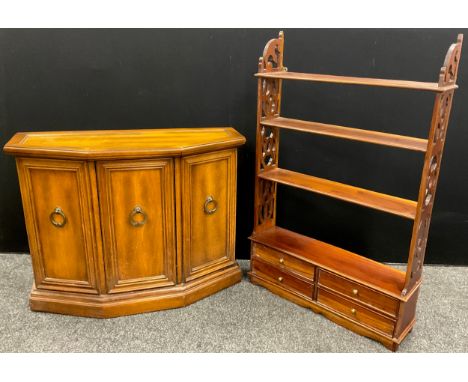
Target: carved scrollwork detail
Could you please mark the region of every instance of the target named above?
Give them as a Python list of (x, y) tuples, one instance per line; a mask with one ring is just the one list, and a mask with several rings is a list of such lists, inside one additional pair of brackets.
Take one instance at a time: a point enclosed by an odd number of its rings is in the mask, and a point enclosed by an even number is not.
[[(282, 80), (273, 78), (260, 78), (258, 86), (258, 109), (257, 132), (257, 163), (256, 167), (257, 175), (262, 171), (266, 171), (278, 165), (278, 155), (279, 133), (278, 128), (261, 125), (265, 120), (280, 116), (280, 107)], [(268, 227), (274, 224), (275, 214), (276, 192), (276, 183), (262, 179), (257, 177), (256, 184), (255, 227), (259, 226)], [(284, 39), (283, 32), (280, 32), (278, 38), (270, 40), (266, 45), (262, 55), (259, 59), (259, 64), (258, 69), (259, 73), (282, 71), (286, 69), (283, 66), (283, 55)]]
[(277, 150), (278, 146), (277, 137), (278, 132), (276, 128), (261, 125), (261, 133), (262, 147), (260, 167), (261, 170), (277, 165)]
[[(273, 117), (279, 114), (281, 86), (281, 81), (278, 79), (269, 79), (265, 78), (261, 80), (261, 119)], [(270, 72), (283, 70), (283, 49), (284, 43), (283, 32), (280, 32), (278, 38), (270, 40), (266, 45), (262, 56), (259, 60), (259, 72)]]
[(431, 159), (429, 164), (428, 175), (426, 181), (426, 185), (424, 198), (423, 205), (423, 212), (433, 203), (437, 180), (438, 178), (438, 169), (439, 165), (438, 156), (434, 155)]
[(439, 86), (451, 84), (455, 83), (457, 78), (459, 64), (463, 39), (463, 35), (458, 35), (457, 43), (451, 45), (446, 55), (443, 67), (441, 69), (439, 80)]
[(422, 271), (422, 266), (424, 261), (424, 257), (427, 244), (427, 240), (430, 222), (430, 217), (427, 213), (420, 221), (418, 227), (418, 234), (416, 244), (415, 252), (414, 254), (413, 265), (410, 276), (413, 280), (414, 278), (418, 279)]
[(433, 155), (429, 163), (425, 185), (425, 190), (422, 205), (421, 216), (418, 223), (416, 244), (414, 252), (413, 266), (412, 267), (410, 277), (412, 278), (419, 278), (421, 274), (427, 242), (432, 210), (438, 177), (440, 161), (440, 155)]
[(447, 92), (441, 96), (440, 103), (438, 120), (436, 125), (436, 129), (433, 138), (433, 143), (437, 146), (437, 142), (445, 140), (446, 131), (448, 122), (448, 116), (453, 94), (453, 92)]
[(413, 246), (413, 258), (410, 273), (410, 280), (413, 285), (421, 276), (425, 253), (427, 244), (427, 240), (438, 178), (439, 175), (440, 165), (449, 113), (451, 104), (451, 93), (445, 95), (441, 95), (438, 103), (437, 118), (433, 134), (430, 155), (427, 165), (424, 170), (425, 174), (423, 181), (424, 192), (420, 204), (421, 214), (420, 212), (419, 220), (414, 223), (417, 224), (416, 236), (416, 240)]
[(266, 222), (271, 221), (274, 217), (275, 202), (276, 188), (276, 184), (273, 182), (261, 179), (258, 179), (258, 198), (259, 202), (257, 206), (257, 225), (260, 225)]
[(278, 38), (270, 40), (266, 45), (264, 49), (263, 56), (259, 60), (259, 71), (268, 72), (274, 71), (283, 70), (283, 55), (284, 37), (283, 32), (280, 32)]
[(279, 105), (280, 101), (279, 97), (280, 93), (280, 84), (279, 80), (275, 79), (262, 79), (262, 92), (261, 96), (262, 108), (262, 118), (274, 117), (279, 114)]

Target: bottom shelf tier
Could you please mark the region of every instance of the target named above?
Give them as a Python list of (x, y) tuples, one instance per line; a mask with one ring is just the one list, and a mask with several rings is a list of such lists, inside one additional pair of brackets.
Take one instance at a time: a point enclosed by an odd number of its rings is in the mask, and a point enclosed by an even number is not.
[(250, 238), (252, 242), (264, 245), (278, 251), (286, 253), (307, 263), (310, 263), (323, 269), (328, 270), (359, 283), (402, 300), (401, 292), (404, 286), (405, 278), (405, 272), (399, 270), (324, 242), (275, 226), (266, 230), (253, 234)]

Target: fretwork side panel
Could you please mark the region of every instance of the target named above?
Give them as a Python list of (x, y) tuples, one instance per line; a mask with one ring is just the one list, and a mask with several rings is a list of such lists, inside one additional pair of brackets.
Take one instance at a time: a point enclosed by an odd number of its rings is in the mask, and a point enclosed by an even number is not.
[[(266, 126), (262, 126), (262, 121), (280, 116), (282, 80), (278, 79), (272, 79), (258, 78), (258, 87), (257, 121), (256, 148), (256, 175), (264, 171), (277, 167), (278, 163), (279, 135), (279, 128)], [(276, 192), (277, 188), (276, 183), (266, 180), (260, 179), (256, 176), (255, 185), (255, 202), (254, 231), (259, 231), (271, 227), (275, 225), (276, 211)], [(283, 53), (284, 41), (283, 34), (281, 31), (278, 38), (270, 40), (264, 49), (263, 56), (259, 58), (259, 73), (283, 71)]]
[[(410, 246), (405, 286), (402, 292), (403, 296), (407, 294), (421, 279), (429, 229), (437, 184), (450, 114), (453, 98), (454, 90), (449, 90), (436, 95), (434, 105), (430, 131), (419, 193), (417, 210), (413, 228), (412, 238)], [(443, 66), (440, 71), (439, 84), (440, 87), (456, 84), (459, 63), (461, 54), (463, 35), (459, 35), (456, 43), (452, 44), (447, 53)]]

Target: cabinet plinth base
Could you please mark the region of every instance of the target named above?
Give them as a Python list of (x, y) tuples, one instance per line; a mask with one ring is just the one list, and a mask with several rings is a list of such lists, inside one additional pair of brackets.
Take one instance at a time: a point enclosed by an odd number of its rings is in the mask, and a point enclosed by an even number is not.
[(136, 292), (129, 292), (101, 295), (90, 295), (44, 290), (39, 290), (34, 285), (30, 295), (30, 308), (34, 311), (38, 311), (96, 318), (108, 318), (182, 307), (186, 306), (239, 282), (242, 276), (240, 267), (237, 264), (181, 285)]

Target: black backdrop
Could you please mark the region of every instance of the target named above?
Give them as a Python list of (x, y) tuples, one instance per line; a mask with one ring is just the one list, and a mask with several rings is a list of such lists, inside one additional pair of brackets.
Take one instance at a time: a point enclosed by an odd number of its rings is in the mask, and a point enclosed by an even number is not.
[[(239, 150), (238, 185), (237, 258), (248, 258), (253, 218), (253, 191), (256, 103), (256, 81), (253, 76), (266, 40), (276, 37), (279, 29), (218, 30), (105, 30), (0, 30), (0, 143), (4, 144), (17, 131), (113, 129), (208, 126), (232, 126), (246, 136), (248, 142)], [(416, 80), (435, 82), (449, 46), (463, 30), (327, 29), (285, 29), (285, 64), (290, 70), (331, 74)], [(427, 136), (434, 94), (405, 90), (290, 82), (284, 85), (282, 114), (290, 117), (423, 137)], [(285, 131), (281, 134), (280, 163), (283, 167), (403, 197), (416, 199), (423, 159), (423, 154), (365, 144)], [(411, 229), (411, 221), (286, 187), (279, 187), (278, 224), (382, 261), (406, 262)], [(426, 258), (428, 263), (468, 264), (468, 162), (465, 157), (468, 138), (468, 46), (462, 56), (459, 77), (438, 188)], [(14, 159), (2, 154), (0, 158), (0, 251), (25, 252), (28, 248)]]

